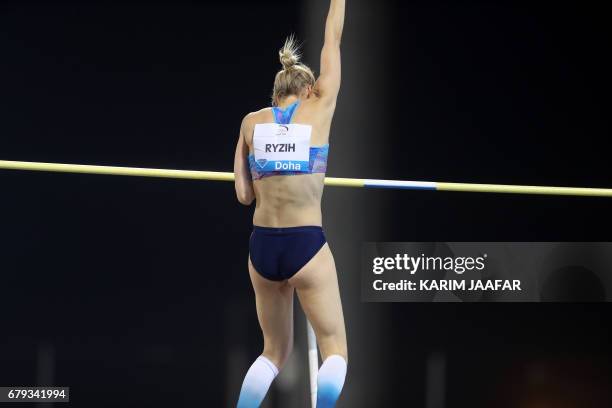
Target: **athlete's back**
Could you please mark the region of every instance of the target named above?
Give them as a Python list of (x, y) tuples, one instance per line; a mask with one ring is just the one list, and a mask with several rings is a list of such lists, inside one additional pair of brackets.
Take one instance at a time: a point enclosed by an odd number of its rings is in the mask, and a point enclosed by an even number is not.
[[(285, 227), (303, 225), (321, 225), (321, 212), (320, 205), (323, 189), (324, 173), (310, 173), (298, 175), (285, 175), (280, 174), (269, 177), (264, 177), (253, 182), (256, 200), (256, 207), (253, 220), (253, 224), (280, 227)], [(312, 125), (311, 146), (316, 148), (328, 145), (330, 129), (334, 107), (312, 94), (308, 99), (301, 99), (291, 119), (292, 124)], [(245, 134), (245, 141), (249, 148), (249, 153), (254, 155), (253, 140), (255, 125), (278, 122), (272, 108), (265, 108), (259, 111), (247, 115), (243, 123)], [(287, 97), (278, 108), (283, 109), (296, 102), (297, 98)]]
[[(325, 32), (325, 40), (321, 53), (320, 75), (316, 80), (313, 73), (306, 65), (300, 63), (297, 47), (293, 38), (289, 38), (279, 53), (283, 69), (276, 74), (273, 93), (273, 108), (266, 108), (249, 114), (243, 119), (234, 159), (235, 186), (237, 197), (242, 204), (249, 205), (256, 199), (256, 207), (253, 220), (255, 226), (286, 227), (305, 225), (321, 225), (321, 210), (320, 205), (323, 189), (331, 124), (341, 83), (341, 68), (340, 43), (344, 18), (344, 0), (331, 0)], [(282, 158), (276, 158), (266, 150), (253, 148), (264, 138), (284, 138), (284, 143), (290, 143), (291, 129), (298, 128), (298, 124), (307, 125), (308, 129), (299, 129), (300, 136), (304, 137), (299, 144), (300, 153), (282, 152)], [(287, 163), (308, 163), (306, 143), (310, 146), (309, 169), (300, 168), (296, 173), (295, 168), (278, 171), (267, 168), (271, 161)], [(286, 109), (294, 114), (289, 118), (286, 135), (281, 135), (281, 129), (257, 125), (282, 123), (277, 116), (279, 110)], [(255, 136), (256, 128), (265, 128), (268, 134)]]

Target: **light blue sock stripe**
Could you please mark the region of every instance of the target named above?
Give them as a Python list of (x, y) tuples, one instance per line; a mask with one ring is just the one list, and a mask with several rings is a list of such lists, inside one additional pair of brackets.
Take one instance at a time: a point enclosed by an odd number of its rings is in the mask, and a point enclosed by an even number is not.
[(342, 385), (331, 383), (325, 383), (321, 384), (318, 384), (317, 397), (317, 403), (316, 408), (333, 408), (338, 400), (342, 390)]
[(346, 360), (342, 356), (336, 355), (330, 355), (323, 363), (319, 370), (317, 384), (317, 408), (333, 408), (341, 394), (344, 383), (347, 370)]

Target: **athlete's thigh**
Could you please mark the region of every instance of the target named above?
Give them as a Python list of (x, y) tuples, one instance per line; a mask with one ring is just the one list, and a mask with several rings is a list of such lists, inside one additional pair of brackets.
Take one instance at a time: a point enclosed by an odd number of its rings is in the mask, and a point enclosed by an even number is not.
[[(301, 305), (314, 328), (321, 347), (321, 352), (332, 351), (336, 353), (346, 354), (346, 338), (343, 314), (334, 260), (327, 242), (316, 255), (293, 277), (289, 281), (296, 289)], [(327, 346), (328, 350), (324, 350)]]
[(272, 281), (264, 278), (256, 271), (249, 258), (248, 265), (249, 273), (256, 297), (256, 304), (258, 319), (264, 335), (266, 346), (281, 347), (290, 346), (293, 340), (293, 298), (294, 288), (289, 285), (286, 281), (282, 282)]

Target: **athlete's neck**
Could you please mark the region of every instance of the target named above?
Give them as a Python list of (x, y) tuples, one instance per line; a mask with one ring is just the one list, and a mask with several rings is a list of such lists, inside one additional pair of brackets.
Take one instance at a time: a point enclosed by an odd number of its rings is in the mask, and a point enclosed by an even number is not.
[(296, 96), (292, 95), (291, 95), (284, 98), (278, 102), (278, 108), (284, 109), (297, 101), (301, 99)]

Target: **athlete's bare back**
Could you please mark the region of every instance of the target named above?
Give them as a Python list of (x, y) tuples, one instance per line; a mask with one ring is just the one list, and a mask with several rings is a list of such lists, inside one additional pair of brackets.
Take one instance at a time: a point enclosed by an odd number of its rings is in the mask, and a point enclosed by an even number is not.
[[(253, 182), (256, 204), (253, 220), (254, 225), (273, 227), (287, 227), (309, 225), (321, 226), (322, 222), (321, 207), (321, 199), (323, 190), (324, 174), (316, 173), (300, 175), (267, 177)], [(317, 97), (314, 93), (308, 97), (300, 99), (300, 104), (293, 117), (292, 123), (312, 125), (311, 146), (320, 146), (329, 143), (329, 137), (331, 124), (335, 106), (324, 99)], [(259, 111), (248, 114), (243, 121), (243, 129), (245, 141), (249, 148), (249, 152), (253, 153), (252, 139), (255, 124), (274, 123), (272, 108), (265, 108)], [(296, 96), (289, 96), (279, 103), (279, 108), (283, 108), (298, 100)]]

